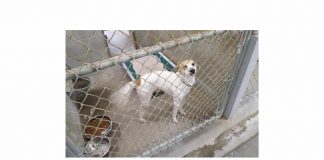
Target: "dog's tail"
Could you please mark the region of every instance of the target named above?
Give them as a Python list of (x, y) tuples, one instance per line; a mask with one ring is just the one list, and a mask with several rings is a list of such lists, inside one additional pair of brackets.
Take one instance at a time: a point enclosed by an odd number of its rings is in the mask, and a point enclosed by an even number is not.
[(112, 102), (113, 106), (121, 107), (125, 106), (125, 105), (128, 101), (129, 100), (132, 89), (136, 86), (135, 85), (134, 81), (132, 81), (127, 83), (119, 89), (112, 93), (110, 97), (110, 98)]

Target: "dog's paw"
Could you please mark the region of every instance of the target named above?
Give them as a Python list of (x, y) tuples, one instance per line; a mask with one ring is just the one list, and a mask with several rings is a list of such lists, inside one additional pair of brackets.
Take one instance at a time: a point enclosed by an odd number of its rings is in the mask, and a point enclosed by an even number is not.
[(185, 115), (186, 113), (182, 110), (179, 111), (181, 115)]
[(145, 123), (147, 121), (145, 119), (141, 118), (140, 121), (141, 123)]

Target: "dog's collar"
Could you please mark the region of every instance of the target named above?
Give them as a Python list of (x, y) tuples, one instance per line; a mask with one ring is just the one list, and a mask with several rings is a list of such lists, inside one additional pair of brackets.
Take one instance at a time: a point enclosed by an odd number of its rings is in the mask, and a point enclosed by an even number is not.
[(190, 87), (194, 86), (189, 84), (185, 81), (183, 79), (182, 81), (181, 79), (182, 83), (183, 83), (187, 86)]

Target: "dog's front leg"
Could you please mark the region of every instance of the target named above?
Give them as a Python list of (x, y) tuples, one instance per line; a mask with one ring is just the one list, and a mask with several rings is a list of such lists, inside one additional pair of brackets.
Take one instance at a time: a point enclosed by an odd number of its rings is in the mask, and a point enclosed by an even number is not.
[(176, 123), (178, 122), (176, 118), (177, 113), (179, 106), (180, 105), (174, 105), (173, 108), (172, 116), (173, 118), (173, 122)]
[(178, 122), (176, 117), (177, 115), (178, 110), (180, 106), (182, 99), (182, 97), (173, 96), (175, 97), (173, 97), (174, 101), (173, 111), (172, 114), (173, 122), (176, 123)]
[(179, 106), (179, 112), (181, 115), (185, 115), (186, 114), (184, 110), (183, 109), (184, 102), (187, 100), (184, 98), (181, 100), (180, 108)]
[(142, 122), (143, 124), (146, 120), (144, 118), (144, 114), (145, 110), (148, 106), (150, 102), (150, 95), (152, 95), (147, 93), (147, 92), (142, 91), (138, 91), (138, 93), (141, 105), (140, 103), (139, 114), (141, 124)]

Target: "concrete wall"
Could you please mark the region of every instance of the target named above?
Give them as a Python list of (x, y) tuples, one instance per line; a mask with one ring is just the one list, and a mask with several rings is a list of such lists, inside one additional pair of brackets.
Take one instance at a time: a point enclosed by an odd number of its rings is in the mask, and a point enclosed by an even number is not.
[(192, 30), (194, 31), (187, 30), (186, 33), (182, 31), (172, 30), (151, 30), (147, 31), (141, 30), (136, 30), (135, 32), (134, 30), (134, 35), (136, 42), (136, 44), (137, 48), (141, 48), (154, 45), (155, 44), (158, 42), (164, 42), (173, 39), (175, 39), (183, 37), (187, 35), (198, 33), (203, 31), (199, 30)]
[(250, 79), (249, 84), (247, 87), (245, 92), (243, 98), (255, 93), (258, 92), (259, 88), (258, 83), (259, 85), (259, 66), (258, 63), (255, 67), (255, 68), (252, 74)]
[(84, 63), (90, 63), (94, 62), (110, 57), (109, 54), (110, 56), (107, 46), (106, 39), (103, 33), (103, 31), (95, 30), (79, 30), (75, 31), (67, 30), (66, 33), (66, 64), (72, 68), (74, 68), (79, 66)]
[[(84, 145), (84, 141), (81, 132), (82, 134), (82, 130), (79, 116), (77, 107), (74, 105), (68, 97), (66, 97), (66, 144), (67, 146), (66, 151), (66, 155), (67, 157), (71, 157), (81, 153), (82, 152), (81, 149), (82, 149)], [(76, 148), (76, 150), (72, 149), (75, 148)], [(70, 143), (68, 142), (72, 142), (72, 144)]]

